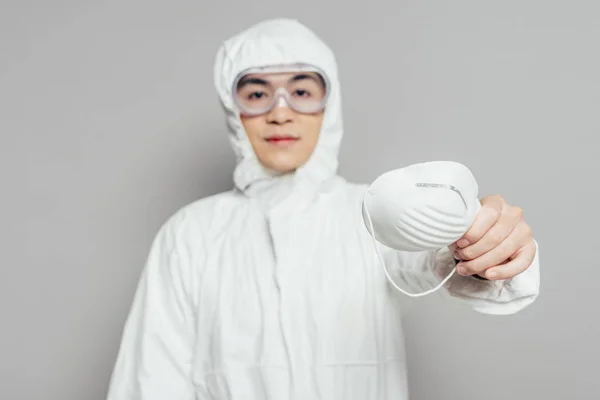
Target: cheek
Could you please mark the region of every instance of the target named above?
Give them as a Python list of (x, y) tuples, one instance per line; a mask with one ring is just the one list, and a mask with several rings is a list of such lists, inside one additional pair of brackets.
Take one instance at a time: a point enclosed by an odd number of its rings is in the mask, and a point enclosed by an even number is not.
[(307, 138), (311, 138), (315, 140), (319, 137), (322, 125), (322, 116), (307, 116), (306, 120), (303, 123), (305, 130), (305, 135)]
[(261, 137), (261, 133), (263, 132), (265, 123), (257, 117), (251, 118), (246, 118), (242, 117), (242, 125), (248, 138), (253, 141)]

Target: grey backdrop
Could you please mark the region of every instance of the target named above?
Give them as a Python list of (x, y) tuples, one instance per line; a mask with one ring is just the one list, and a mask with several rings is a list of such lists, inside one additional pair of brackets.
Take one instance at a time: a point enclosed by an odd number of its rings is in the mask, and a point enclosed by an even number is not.
[(510, 202), (523, 207), (541, 248), (542, 292), (538, 302), (517, 316), (488, 318), (428, 296), (417, 302), (406, 321), (413, 400), (600, 399), (600, 337), (598, 235), (599, 162), (597, 148), (600, 123), (600, 3), (593, 1), (391, 1), (348, 2), (263, 0), (226, 2), (191, 0), (162, 1), (2, 0), (0, 4), (1, 263), (0, 278), (0, 398), (8, 400), (99, 400), (104, 399), (122, 328), (150, 242), (163, 221), (184, 203), (230, 188), (233, 159), (212, 83), (213, 58), (221, 40), (261, 19), (278, 16), (298, 17), (322, 36), (338, 55), (343, 86), (346, 134), (341, 156), (340, 174), (352, 180), (370, 181), (384, 171), (424, 160), (450, 159), (468, 164), (479, 181), (482, 195), (500, 192)]

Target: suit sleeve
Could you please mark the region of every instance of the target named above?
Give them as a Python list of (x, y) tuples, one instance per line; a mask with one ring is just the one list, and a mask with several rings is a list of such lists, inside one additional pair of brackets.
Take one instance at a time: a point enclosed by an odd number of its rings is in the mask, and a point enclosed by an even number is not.
[[(445, 295), (466, 305), (476, 311), (484, 314), (505, 315), (517, 313), (533, 303), (538, 298), (540, 287), (540, 272), (538, 243), (536, 241), (536, 254), (532, 263), (526, 271), (512, 278), (505, 280), (481, 280), (471, 276), (462, 276), (455, 273), (440, 290)], [(381, 254), (391, 277), (397, 285), (407, 291), (414, 293), (426, 291), (439, 285), (455, 266), (456, 261), (448, 248), (431, 251), (417, 252), (407, 252), (397, 251), (381, 245)]]
[(191, 374), (194, 334), (194, 314), (192, 305), (191, 286), (192, 279), (191, 266), (192, 254), (183, 237), (187, 231), (183, 228), (183, 216), (179, 213), (161, 227), (153, 242), (135, 294), (133, 302), (124, 329), (106, 400), (162, 400), (166, 399), (193, 400), (194, 396)]

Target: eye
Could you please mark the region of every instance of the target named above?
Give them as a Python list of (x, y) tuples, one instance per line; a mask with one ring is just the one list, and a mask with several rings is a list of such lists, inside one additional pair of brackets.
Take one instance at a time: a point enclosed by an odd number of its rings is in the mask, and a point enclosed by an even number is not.
[(265, 92), (258, 91), (254, 91), (256, 92), (252, 92), (248, 95), (248, 99), (252, 100), (255, 99), (259, 100), (267, 96)]
[(310, 95), (311, 95), (309, 91), (302, 89), (298, 89), (294, 91), (294, 93), (295, 95), (301, 97), (310, 97)]

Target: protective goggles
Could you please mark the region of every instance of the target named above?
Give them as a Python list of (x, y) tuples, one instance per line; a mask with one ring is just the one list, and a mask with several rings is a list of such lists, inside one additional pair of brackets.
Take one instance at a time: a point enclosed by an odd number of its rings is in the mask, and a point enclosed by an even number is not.
[(273, 66), (249, 69), (240, 73), (234, 82), (232, 91), (236, 105), (241, 114), (252, 116), (260, 115), (268, 112), (277, 106), (286, 106), (298, 112), (309, 114), (320, 112), (325, 108), (330, 88), (326, 74), (318, 68), (303, 64), (286, 66)]

